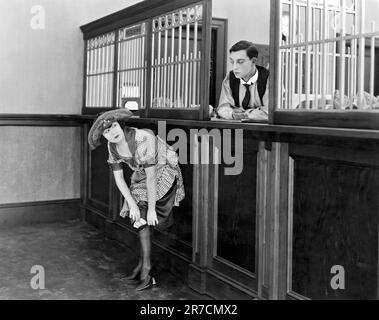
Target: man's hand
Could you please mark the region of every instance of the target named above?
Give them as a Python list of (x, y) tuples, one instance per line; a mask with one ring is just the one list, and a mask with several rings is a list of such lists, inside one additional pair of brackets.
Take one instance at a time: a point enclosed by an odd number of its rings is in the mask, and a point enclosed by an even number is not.
[(248, 118), (245, 112), (246, 111), (240, 108), (234, 108), (232, 114), (232, 118), (235, 120), (239, 120)]
[(148, 209), (147, 216), (147, 221), (148, 225), (154, 226), (158, 224), (159, 223), (157, 217), (157, 215), (155, 209)]
[(246, 112), (248, 118), (254, 120), (268, 120), (268, 115), (267, 111), (263, 108), (257, 108), (255, 109), (251, 109)]

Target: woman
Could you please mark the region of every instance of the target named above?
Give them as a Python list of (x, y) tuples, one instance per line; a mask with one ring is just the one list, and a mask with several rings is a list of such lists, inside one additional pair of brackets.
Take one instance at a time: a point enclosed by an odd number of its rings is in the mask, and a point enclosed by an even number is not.
[[(107, 140), (109, 157), (108, 162), (112, 169), (117, 186), (125, 200), (120, 215), (124, 217), (129, 216), (134, 227), (138, 229), (140, 244), (141, 248), (139, 262), (127, 280), (134, 280), (139, 276), (140, 282), (136, 289), (138, 291), (143, 290), (156, 283), (151, 273), (151, 228), (157, 228), (163, 230), (171, 226), (173, 222), (172, 211), (173, 206), (179, 206), (179, 202), (184, 198), (184, 186), (176, 152), (150, 130), (131, 128), (124, 124), (133, 114), (125, 109), (117, 109), (105, 113), (99, 116), (91, 128), (88, 137), (88, 141), (92, 150), (101, 144), (102, 136)], [(123, 164), (127, 164), (134, 172), (131, 177), (130, 187), (126, 184), (123, 173)]]

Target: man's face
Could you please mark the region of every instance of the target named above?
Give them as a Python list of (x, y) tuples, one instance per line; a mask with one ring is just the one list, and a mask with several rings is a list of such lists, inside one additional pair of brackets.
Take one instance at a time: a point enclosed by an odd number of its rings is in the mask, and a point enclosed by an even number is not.
[(113, 122), (111, 126), (108, 128), (104, 130), (103, 135), (108, 141), (112, 143), (116, 143), (120, 142), (123, 138), (124, 137), (124, 133), (118, 122)]
[(251, 60), (247, 55), (246, 50), (239, 50), (241, 51), (231, 52), (230, 55), (230, 61), (232, 68), (233, 71), (236, 77), (236, 78), (240, 78), (248, 80), (253, 74), (255, 71), (256, 65), (255, 67), (256, 60), (257, 59), (253, 57)]

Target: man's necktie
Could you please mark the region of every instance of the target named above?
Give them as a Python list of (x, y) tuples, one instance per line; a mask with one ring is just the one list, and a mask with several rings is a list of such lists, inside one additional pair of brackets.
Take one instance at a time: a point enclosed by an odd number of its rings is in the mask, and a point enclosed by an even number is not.
[(242, 106), (245, 110), (248, 109), (250, 100), (251, 99), (250, 90), (250, 85), (248, 84), (244, 84), (244, 85), (246, 89), (245, 97), (244, 98), (242, 102)]

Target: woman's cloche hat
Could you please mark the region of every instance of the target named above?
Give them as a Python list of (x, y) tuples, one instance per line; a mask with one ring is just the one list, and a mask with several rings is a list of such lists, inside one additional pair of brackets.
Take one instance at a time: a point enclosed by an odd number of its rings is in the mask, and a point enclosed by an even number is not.
[(88, 137), (88, 142), (92, 151), (101, 145), (101, 137), (105, 129), (109, 128), (113, 122), (120, 121), (127, 121), (133, 114), (132, 112), (126, 109), (116, 109), (100, 114), (93, 124), (89, 132)]

